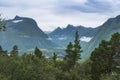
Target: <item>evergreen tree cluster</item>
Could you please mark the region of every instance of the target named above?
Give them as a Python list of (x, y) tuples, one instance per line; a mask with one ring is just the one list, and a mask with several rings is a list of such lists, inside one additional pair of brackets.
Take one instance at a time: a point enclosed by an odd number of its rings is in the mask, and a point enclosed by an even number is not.
[(18, 56), (19, 51), (18, 53), (18, 46), (16, 45), (14, 45), (12, 50), (9, 52), (7, 50), (3, 50), (2, 46), (0, 46), (0, 55), (3, 55), (1, 56), (5, 55), (9, 55), (14, 56), (14, 55)]
[(92, 61), (91, 68), (92, 80), (100, 80), (100, 78), (102, 75), (103, 74), (107, 74), (111, 75), (113, 73), (120, 74), (119, 71), (120, 73), (119, 69), (120, 71), (120, 35), (117, 31), (117, 33), (113, 34), (111, 39), (109, 40), (111, 41), (107, 41), (103, 40), (97, 49), (96, 47), (95, 49), (92, 53), (90, 59)]

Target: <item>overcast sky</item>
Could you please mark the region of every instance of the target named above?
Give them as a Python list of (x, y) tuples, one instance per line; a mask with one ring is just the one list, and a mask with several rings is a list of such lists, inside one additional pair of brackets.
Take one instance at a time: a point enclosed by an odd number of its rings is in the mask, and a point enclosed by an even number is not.
[(82, 25), (88, 27), (96, 27), (102, 24), (109, 18), (114, 17), (118, 15), (120, 15), (120, 0), (0, 0), (0, 12), (4, 18), (5, 17), (7, 19), (11, 19), (15, 17), (16, 15), (24, 17), (30, 17), (36, 20), (40, 28), (44, 31), (50, 31), (54, 29), (59, 26), (63, 28), (64, 26), (65, 28), (68, 24), (77, 25)]

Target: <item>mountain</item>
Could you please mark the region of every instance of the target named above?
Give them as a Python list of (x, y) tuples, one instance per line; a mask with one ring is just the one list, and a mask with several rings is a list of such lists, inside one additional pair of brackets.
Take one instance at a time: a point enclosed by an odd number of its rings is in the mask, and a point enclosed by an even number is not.
[(95, 28), (89, 28), (82, 26), (74, 26), (69, 24), (68, 26), (67, 24), (67, 27), (62, 29), (62, 28), (59, 27), (52, 32), (48, 34), (49, 36), (52, 40), (53, 41), (57, 44), (61, 46), (65, 46), (65, 48), (67, 44), (71, 41), (73, 42), (75, 37), (75, 32), (78, 31), (79, 35), (81, 40), (83, 40), (81, 44), (85, 45), (86, 43), (87, 42), (82, 39), (87, 38), (85, 39), (90, 38), (91, 38), (95, 36), (95, 35), (99, 29), (99, 27)]
[(7, 25), (6, 23), (7, 30), (5, 31), (0, 31), (0, 46), (1, 44), (3, 48), (9, 50), (11, 50), (13, 46), (14, 45), (18, 45), (20, 51), (28, 51), (36, 47), (36, 46), (40, 48), (49, 48), (54, 47), (54, 45), (49, 39), (48, 41), (48, 36), (40, 29), (35, 21), (36, 20), (31, 19), (33, 18), (21, 17), (17, 16), (14, 19), (6, 20)]
[(102, 40), (110, 40), (112, 34), (116, 32), (120, 32), (120, 15), (118, 16), (117, 17), (108, 19), (104, 24), (100, 26), (100, 28), (93, 39), (87, 44), (86, 48), (84, 48), (84, 54), (83, 52), (84, 55), (82, 56), (87, 57), (89, 57), (92, 51), (97, 47), (98, 47), (98, 46)]
[(89, 37), (93, 37), (96, 33), (99, 28), (100, 27), (94, 28), (90, 28), (89, 26), (89, 28), (82, 26), (74, 26), (69, 24), (68, 26), (67, 24), (67, 27), (62, 29), (59, 27), (49, 34), (49, 36), (60, 36), (64, 35), (68, 37), (74, 37), (74, 34), (77, 30), (79, 33), (80, 38), (81, 37), (84, 36)]

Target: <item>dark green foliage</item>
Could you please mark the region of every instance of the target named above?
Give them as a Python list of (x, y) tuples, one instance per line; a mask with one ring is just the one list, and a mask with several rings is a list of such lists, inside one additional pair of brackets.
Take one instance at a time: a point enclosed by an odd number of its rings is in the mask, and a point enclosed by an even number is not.
[(42, 58), (43, 58), (42, 51), (40, 51), (40, 49), (36, 47), (34, 53), (37, 57)]
[(6, 56), (0, 56), (0, 79), (3, 80), (81, 80), (81, 79), (85, 80), (89, 80), (90, 72), (89, 67), (90, 69), (88, 62), (86, 64), (86, 62), (81, 64), (79, 63), (76, 64), (74, 68), (69, 71), (62, 71), (61, 67), (63, 66), (63, 61), (59, 60), (56, 60), (56, 66), (54, 66), (54, 61), (48, 58), (45, 58), (41, 59), (35, 55), (33, 54), (25, 53), (21, 56), (18, 55), (17, 57), (15, 56), (10, 56), (4, 55)]
[(3, 50), (2, 46), (0, 46), (0, 55), (7, 55), (7, 50)]
[(73, 68), (73, 67), (75, 63), (73, 56), (74, 58), (73, 54), (74, 56), (73, 49), (73, 44), (70, 42), (67, 47), (66, 52), (67, 53), (65, 57), (64, 58), (64, 65), (65, 65), (63, 70), (68, 71), (72, 68)]
[(113, 34), (111, 40), (110, 41), (111, 47), (113, 54), (113, 55), (117, 53), (119, 53), (120, 55), (120, 35), (117, 31), (117, 33)]
[[(112, 65), (114, 71), (115, 69), (115, 72), (120, 73), (119, 69), (120, 71), (120, 35), (117, 31), (117, 33), (113, 34), (111, 39), (110, 42), (111, 48), (112, 58), (111, 56), (112, 59), (111, 61)], [(118, 67), (119, 67), (119, 68), (118, 69)]]
[(57, 55), (54, 51), (53, 56), (52, 58), (54, 63), (55, 65), (57, 60)]
[(64, 58), (65, 63), (64, 61), (65, 64), (65, 70), (70, 71), (68, 70), (72, 69), (77, 62), (80, 58), (80, 52), (82, 52), (79, 39), (78, 30), (75, 35), (75, 40), (73, 45), (72, 42), (69, 43), (66, 50), (66, 56)]
[(104, 40), (103, 40), (99, 46), (99, 47), (95, 49), (92, 53), (90, 58), (92, 62), (91, 67), (92, 79), (94, 80), (98, 79), (99, 80), (101, 75), (101, 74), (106, 73), (111, 73), (112, 66), (111, 63), (111, 59), (112, 61), (111, 56), (112, 54), (111, 53), (110, 46), (108, 42)]
[(81, 57), (80, 52), (82, 52), (81, 48), (80, 43), (78, 32), (78, 30), (75, 35), (74, 47), (74, 51), (73, 51), (75, 55), (75, 61), (77, 61), (77, 60), (82, 58), (80, 57), (80, 55)]
[(55, 77), (56, 79), (55, 75), (56, 75), (58, 71), (59, 70), (55, 68), (50, 64), (49, 63), (47, 60), (48, 59), (40, 59), (37, 57), (31, 54), (26, 54), (21, 57), (16, 58), (15, 56), (11, 57), (5, 56), (0, 57), (0, 75), (1, 75), (0, 77), (4, 77), (2, 78), (0, 78), (0, 79), (5, 80), (3, 79), (10, 80), (56, 80)]
[[(97, 49), (96, 47), (95, 49), (92, 53), (90, 58), (92, 62), (91, 67), (92, 80), (100, 80), (101, 75), (104, 74), (110, 74), (115, 71), (116, 67), (119, 66), (120, 66), (119, 64), (117, 65), (115, 64), (120, 62), (118, 62), (120, 59), (119, 55), (120, 53), (120, 34), (118, 33), (114, 33), (116, 34), (113, 34), (111, 39), (112, 40), (108, 41), (103, 40)], [(118, 70), (117, 68), (116, 72)], [(116, 59), (119, 58), (118, 60)]]
[(119, 66), (120, 66), (119, 61), (120, 63), (120, 33), (116, 32), (118, 33), (114, 33), (112, 36), (111, 40), (109, 41), (111, 46), (111, 59), (110, 64), (111, 62), (112, 71), (116, 70), (116, 71), (120, 70), (120, 68), (116, 68)]
[(3, 50), (1, 45), (0, 48), (0, 54), (3, 54)]
[(11, 52), (12, 57), (13, 56), (17, 56), (18, 54), (18, 47), (19, 46), (15, 45), (14, 44), (13, 49)]
[(67, 53), (65, 57), (65, 59), (70, 58), (72, 57), (73, 53), (73, 46), (72, 42), (70, 42), (67, 47), (66, 52)]

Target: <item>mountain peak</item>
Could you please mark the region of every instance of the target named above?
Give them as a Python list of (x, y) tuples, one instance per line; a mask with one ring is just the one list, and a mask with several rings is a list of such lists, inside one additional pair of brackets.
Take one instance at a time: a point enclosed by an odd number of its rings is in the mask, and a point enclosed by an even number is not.
[(120, 15), (119, 15), (118, 16), (117, 15), (115, 19), (117, 20), (114, 20), (118, 23), (120, 23)]
[(53, 31), (61, 31), (63, 30), (59, 27), (58, 27)]
[(82, 28), (87, 28), (81, 25), (75, 27)]
[(21, 17), (17, 15), (16, 15), (14, 19), (15, 20), (21, 19)]
[(115, 17), (117, 18), (115, 19), (120, 19), (120, 15), (119, 15)]
[(70, 24), (69, 25), (68, 23), (67, 28), (74, 28), (74, 26)]
[(63, 30), (59, 27), (57, 28), (55, 29), (57, 30)]

